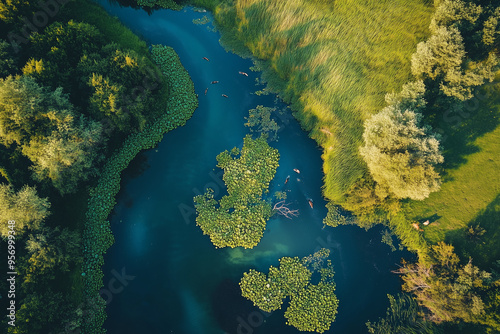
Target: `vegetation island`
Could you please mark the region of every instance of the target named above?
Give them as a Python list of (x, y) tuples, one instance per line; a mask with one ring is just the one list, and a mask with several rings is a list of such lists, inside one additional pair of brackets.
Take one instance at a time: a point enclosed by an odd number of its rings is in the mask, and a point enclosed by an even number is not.
[[(386, 227), (380, 240), (392, 245), (393, 238), (418, 257), (414, 262), (403, 261), (394, 273), (401, 276), (403, 293), (390, 298), (386, 317), (366, 324), (367, 333), (500, 333), (500, 71), (500, 4), (493, 0), (398, 0), (390, 1), (264, 0), (123, 0), (121, 4), (150, 11), (166, 8), (177, 10), (191, 4), (211, 11), (224, 48), (252, 59), (265, 87), (289, 105), (297, 121), (322, 149), (324, 182), (323, 195), (328, 202), (325, 229), (348, 223), (367, 229), (379, 223)], [(90, 0), (47, 1), (44, 24), (28, 22), (41, 7), (35, 2), (13, 0), (0, 2), (0, 248), (7, 249), (15, 230), (17, 284), (16, 327), (8, 325), (9, 317), (2, 319), (0, 330), (10, 333), (104, 333), (105, 303), (98, 293), (103, 284), (103, 256), (114, 240), (108, 219), (120, 188), (121, 173), (141, 150), (154, 148), (167, 132), (185, 124), (198, 106), (193, 84), (172, 47), (147, 44)], [(277, 137), (277, 126), (263, 106), (250, 111), (247, 125), (262, 133), (256, 140), (250, 134), (243, 139), (243, 147), (219, 153), (216, 167), (223, 169), (227, 194), (218, 200), (210, 189), (194, 198), (199, 228), (208, 236), (215, 247), (254, 247), (260, 242), (268, 219), (275, 213), (283, 194), (267, 195), (279, 163), (279, 152), (268, 143)], [(336, 318), (338, 305), (329, 253), (325, 248), (305, 258), (284, 257), (266, 273), (250, 268), (239, 281), (242, 296), (267, 313), (278, 309), (287, 301), (286, 323), (302, 331), (325, 333)], [(7, 269), (0, 273), (0, 292), (9, 291)]]

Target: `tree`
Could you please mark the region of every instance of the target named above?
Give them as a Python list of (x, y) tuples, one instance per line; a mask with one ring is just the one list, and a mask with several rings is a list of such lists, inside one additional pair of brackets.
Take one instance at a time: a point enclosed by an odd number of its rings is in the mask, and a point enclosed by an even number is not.
[(277, 133), (280, 128), (274, 119), (271, 119), (271, 114), (276, 111), (276, 108), (263, 107), (262, 105), (259, 105), (254, 109), (249, 110), (249, 116), (244, 118), (248, 121), (244, 125), (250, 128), (251, 133), (255, 131), (269, 136), (270, 141), (277, 141), (278, 138)]
[(500, 7), (497, 7), (493, 12), (489, 18), (484, 22), (483, 35), (482, 40), (485, 45), (490, 46), (497, 49), (500, 45)]
[(428, 40), (417, 45), (417, 51), (412, 55), (411, 64), (412, 72), (418, 79), (427, 77), (431, 79), (435, 79), (440, 75), (445, 73), (450, 69), (460, 68), (465, 56), (465, 51), (462, 37), (459, 30), (453, 26), (449, 28), (440, 26)]
[(74, 322), (77, 317), (74, 310), (74, 305), (68, 297), (59, 292), (55, 292), (50, 288), (46, 288), (28, 294), (22, 299), (16, 313), (16, 327), (9, 326), (8, 333), (17, 334), (42, 333), (61, 333), (65, 332), (65, 325), (69, 322)]
[[(473, 88), (480, 86), (486, 81), (493, 81), (498, 64), (495, 48), (492, 47), (496, 39), (496, 10), (488, 19), (482, 18), (486, 15), (483, 8), (472, 3), (468, 3), (458, 0), (447, 0), (439, 5), (433, 17), (430, 27), (433, 34), (428, 40), (417, 45), (417, 50), (412, 57), (412, 72), (417, 78), (435, 80), (439, 83), (441, 91), (447, 96), (457, 98), (463, 101), (473, 98)], [(474, 61), (470, 59), (472, 53)], [(484, 20), (484, 29), (482, 25)]]
[(363, 136), (365, 145), (359, 149), (368, 167), (373, 178), (382, 189), (378, 191), (376, 195), (384, 194), (384, 189), (397, 198), (409, 198), (417, 200), (422, 200), (428, 197), (430, 193), (440, 189), (440, 178), (433, 166), (444, 161), (440, 153), (438, 137), (431, 133), (430, 127), (420, 125), (423, 117), (418, 111), (426, 104), (421, 97), (423, 93), (423, 85), (420, 81), (405, 86), (399, 98), (394, 95), (390, 95), (386, 98), (391, 104), (365, 122), (365, 130)]
[(230, 152), (226, 150), (217, 156), (218, 167), (224, 170), (223, 180), (227, 187), (228, 195), (222, 197), (219, 201), (215, 200), (212, 189), (208, 189), (203, 195), (196, 196), (194, 200), (197, 213), (196, 224), (202, 229), (203, 233), (209, 235), (212, 242), (216, 247), (241, 247), (250, 248), (256, 246), (262, 237), (267, 221), (272, 215), (271, 204), (262, 199), (263, 192), (268, 190), (269, 182), (273, 179), (278, 166), (279, 154), (277, 150), (269, 146), (264, 136), (254, 140), (249, 134), (244, 139), (243, 147), (240, 152), (236, 147)]
[(57, 227), (53, 229), (47, 227), (43, 227), (35, 233), (29, 235), (29, 239), (26, 242), (26, 248), (28, 252), (28, 256), (27, 267), (25, 268), (24, 279), (24, 283), (34, 283), (39, 284), (40, 277), (46, 280), (55, 278), (55, 269), (60, 270), (62, 272), (68, 271), (71, 264), (79, 262), (81, 257), (79, 254), (80, 246), (80, 235), (76, 232), (65, 228), (61, 230)]
[(485, 305), (481, 297), (491, 286), (491, 274), (481, 270), (472, 264), (471, 260), (465, 265), (459, 265), (459, 258), (455, 255), (453, 246), (440, 242), (432, 247), (431, 254), (431, 263), (427, 265), (420, 263), (412, 264), (406, 263), (399, 271), (403, 276), (404, 283), (403, 287), (405, 291), (414, 293), (419, 304), (426, 308), (425, 316), (428, 320), (438, 323), (445, 321), (455, 321), (460, 320), (475, 323), (484, 317)]
[(2, 217), (2, 221), (0, 225), (0, 235), (5, 238), (9, 235), (9, 230), (8, 221), (11, 220), (15, 221), (15, 236), (17, 240), (27, 229), (34, 231), (38, 230), (44, 220), (50, 213), (49, 211), (50, 205), (48, 198), (42, 198), (38, 197), (36, 189), (33, 187), (25, 186), (16, 193), (11, 185), (0, 184), (0, 217)]
[(87, 179), (94, 170), (93, 164), (100, 156), (98, 150), (102, 142), (102, 125), (96, 122), (87, 120), (84, 116), (76, 117), (74, 109), (67, 96), (60, 88), (50, 91), (36, 84), (32, 78), (23, 76), (14, 78), (10, 77), (0, 81), (0, 139), (4, 145), (17, 144), (24, 155), (28, 157), (33, 163), (32, 169), (34, 178), (39, 181), (48, 180), (63, 194), (69, 193), (75, 190), (78, 182)]
[(101, 140), (102, 126), (98, 123), (86, 120), (82, 114), (78, 122), (73, 121), (72, 117), (68, 116), (67, 122), (61, 124), (67, 128), (60, 128), (49, 137), (41, 138), (37, 137), (32, 139), (28, 144), (23, 146), (22, 152), (35, 164), (32, 167), (34, 179), (38, 181), (50, 180), (53, 186), (62, 194), (75, 192), (78, 182), (86, 180), (96, 172), (95, 162), (101, 158), (96, 151), (96, 147), (100, 144)]
[(17, 72), (16, 62), (13, 56), (13, 51), (11, 45), (4, 40), (0, 39), (0, 78), (4, 78)]

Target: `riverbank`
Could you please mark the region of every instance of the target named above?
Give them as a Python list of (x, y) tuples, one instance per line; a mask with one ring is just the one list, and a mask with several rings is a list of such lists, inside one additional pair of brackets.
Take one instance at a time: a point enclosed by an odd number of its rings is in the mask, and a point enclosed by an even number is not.
[(84, 283), (84, 297), (95, 305), (88, 317), (89, 322), (84, 323), (83, 333), (103, 333), (102, 326), (106, 317), (104, 300), (99, 297), (99, 291), (103, 286), (103, 279), (102, 266), (104, 262), (103, 256), (113, 243), (113, 237), (108, 218), (116, 203), (115, 198), (120, 189), (121, 173), (139, 152), (155, 147), (162, 139), (164, 134), (184, 124), (192, 115), (197, 106), (197, 99), (192, 81), (180, 61), (174, 50), (166, 46), (154, 45), (152, 49), (153, 60), (157, 63), (165, 77), (169, 80), (169, 98), (165, 108), (165, 114), (161, 115), (155, 122), (139, 133), (130, 135), (124, 142), (121, 148), (114, 153), (107, 163), (103, 170), (96, 186), (91, 189), (83, 237), (84, 245), (84, 261), (82, 272)]

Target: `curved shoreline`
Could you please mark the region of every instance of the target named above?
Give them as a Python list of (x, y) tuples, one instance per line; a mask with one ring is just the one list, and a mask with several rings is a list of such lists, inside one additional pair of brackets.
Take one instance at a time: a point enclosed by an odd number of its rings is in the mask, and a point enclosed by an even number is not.
[(82, 275), (84, 283), (83, 296), (90, 309), (86, 315), (86, 319), (82, 326), (82, 333), (103, 333), (107, 332), (102, 327), (106, 317), (105, 309), (106, 303), (98, 291), (103, 287), (103, 277), (102, 266), (104, 262), (103, 256), (114, 241), (108, 218), (116, 203), (116, 196), (120, 190), (121, 174), (140, 151), (155, 147), (163, 138), (164, 134), (184, 124), (193, 114), (198, 105), (197, 97), (194, 91), (194, 84), (175, 51), (170, 47), (158, 45), (152, 45), (152, 57), (166, 78), (170, 88), (170, 94), (168, 99), (165, 113), (141, 132), (128, 136), (121, 147), (112, 154), (103, 169), (96, 186), (90, 189), (90, 194), (83, 235), (83, 249), (84, 262), (82, 266)]

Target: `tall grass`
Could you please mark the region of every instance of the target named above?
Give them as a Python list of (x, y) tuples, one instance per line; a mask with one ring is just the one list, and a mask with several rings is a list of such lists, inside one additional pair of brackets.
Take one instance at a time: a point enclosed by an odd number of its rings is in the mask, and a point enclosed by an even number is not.
[(343, 195), (366, 171), (366, 167), (358, 153), (358, 148), (361, 144), (364, 120), (384, 106), (384, 97), (387, 92), (398, 91), (410, 77), (410, 58), (418, 42), (426, 38), (432, 8), (424, 4), (425, 0), (351, 0), (331, 2), (307, 0), (236, 0), (232, 2), (222, 2), (216, 7), (211, 3), (217, 23), (222, 31), (222, 41), (225, 46), (241, 54), (252, 55), (263, 62), (263, 76), (268, 82), (269, 87), (291, 105), (303, 127), (324, 149), (325, 196), (338, 203), (342, 202)]

